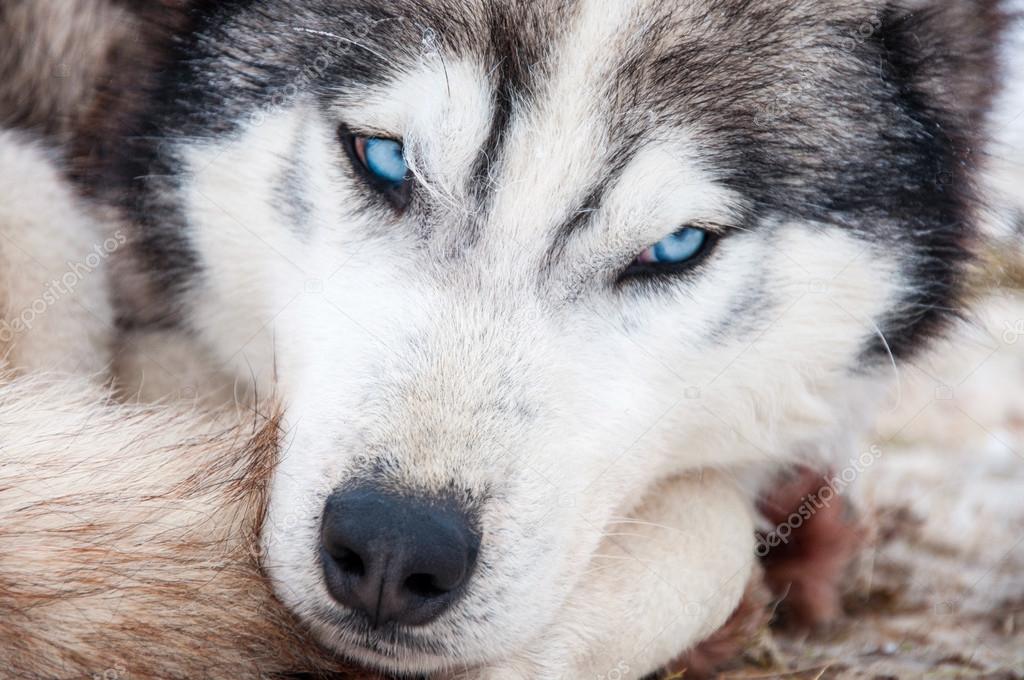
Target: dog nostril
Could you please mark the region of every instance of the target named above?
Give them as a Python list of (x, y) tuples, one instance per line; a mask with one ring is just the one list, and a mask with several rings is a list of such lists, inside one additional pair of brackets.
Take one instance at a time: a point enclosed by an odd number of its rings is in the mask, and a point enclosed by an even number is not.
[(360, 577), (364, 576), (366, 571), (364, 563), (358, 554), (353, 551), (343, 547), (333, 551), (332, 555), (336, 564), (342, 572), (351, 576)]
[(405, 589), (417, 596), (426, 599), (436, 598), (445, 595), (450, 589), (443, 588), (437, 582), (434, 576), (427, 574), (413, 574), (405, 580), (404, 585)]

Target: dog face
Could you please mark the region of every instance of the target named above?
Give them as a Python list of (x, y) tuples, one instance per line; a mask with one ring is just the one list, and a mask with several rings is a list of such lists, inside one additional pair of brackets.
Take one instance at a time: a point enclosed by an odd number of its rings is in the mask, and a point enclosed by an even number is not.
[[(585, 573), (609, 519), (630, 509), (655, 481), (691, 468), (777, 460), (842, 421), (848, 389), (918, 348), (953, 306), (968, 237), (965, 132), (981, 95), (936, 84), (958, 68), (980, 68), (984, 55), (967, 48), (956, 65), (937, 16), (918, 18), (879, 3), (686, 2), (265, 2), (225, 2), (202, 12), (164, 82), (129, 174), (143, 176), (138, 248), (188, 324), (229, 364), (265, 392), (272, 386), (286, 399), (288, 430), (270, 501), (266, 564), (281, 597), (329, 645), (364, 662), (408, 673), (463, 666), (502, 656), (536, 636)], [(382, 622), (335, 592), (369, 557), (340, 577), (322, 566), (332, 497), (368, 490), (387, 500), (456, 509), (462, 533), (449, 542), (471, 552), (450, 602), (413, 622)]]

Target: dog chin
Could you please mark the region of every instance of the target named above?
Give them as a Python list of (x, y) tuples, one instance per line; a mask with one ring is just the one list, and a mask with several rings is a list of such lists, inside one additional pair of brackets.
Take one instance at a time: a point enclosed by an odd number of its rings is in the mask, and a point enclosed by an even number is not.
[(452, 657), (443, 657), (397, 648), (384, 654), (366, 647), (351, 646), (337, 652), (361, 667), (401, 678), (422, 680), (424, 676), (434, 677), (435, 674), (444, 674), (455, 669), (465, 670), (479, 666), (484, 662), (473, 661)]
[(456, 666), (464, 668), (470, 665), (453, 659), (447, 659), (404, 650), (399, 648), (386, 654), (378, 652), (366, 647), (349, 647), (338, 653), (362, 667), (400, 677), (417, 678), (435, 673), (439, 673)]
[[(441, 652), (441, 648), (448, 647), (447, 643), (432, 643), (427, 640), (421, 640), (416, 644), (403, 642), (400, 635), (385, 631), (367, 634), (361, 634), (350, 627), (321, 622), (315, 626), (314, 632), (323, 646), (364, 668), (402, 677), (417, 677), (438, 673), (456, 668), (463, 669), (477, 665), (480, 661), (457, 657)], [(428, 652), (423, 647), (438, 647), (438, 652)]]

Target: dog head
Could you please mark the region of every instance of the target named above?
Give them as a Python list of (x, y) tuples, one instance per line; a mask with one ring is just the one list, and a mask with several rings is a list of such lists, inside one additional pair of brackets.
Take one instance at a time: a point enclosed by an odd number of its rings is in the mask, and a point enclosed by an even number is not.
[(505, 655), (535, 637), (583, 575), (610, 516), (627, 511), (655, 481), (690, 468), (779, 460), (844, 417), (849, 387), (916, 351), (954, 309), (971, 233), (968, 147), (986, 96), (978, 84), (989, 63), (977, 17), (961, 8), (913, 12), (883, 3), (797, 2), (351, 2), (254, 0), (213, 3), (197, 11), (125, 168), (141, 182), (139, 250), (190, 326), (222, 359), (262, 388), (274, 385), (287, 401), (287, 430), (266, 526), (267, 567), (283, 600), (331, 647), (364, 662), (408, 673), (463, 666)]

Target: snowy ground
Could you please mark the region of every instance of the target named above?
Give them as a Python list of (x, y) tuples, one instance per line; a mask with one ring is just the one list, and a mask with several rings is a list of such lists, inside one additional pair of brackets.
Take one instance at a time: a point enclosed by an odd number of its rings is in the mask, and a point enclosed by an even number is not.
[(850, 583), (846, 618), (828, 630), (810, 634), (766, 633), (748, 654), (745, 665), (721, 676), (730, 680), (760, 678), (860, 679), (947, 678), (1024, 679), (1024, 294), (1005, 293), (982, 306), (974, 327), (934, 358), (902, 369), (901, 387), (881, 421), (874, 441), (882, 455), (860, 475), (858, 492), (871, 520), (872, 544)]

